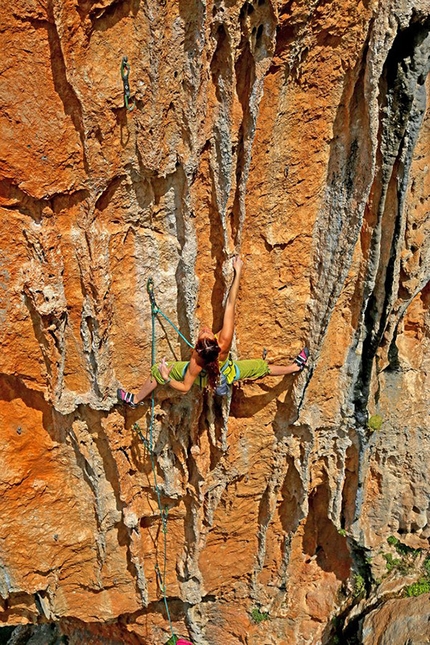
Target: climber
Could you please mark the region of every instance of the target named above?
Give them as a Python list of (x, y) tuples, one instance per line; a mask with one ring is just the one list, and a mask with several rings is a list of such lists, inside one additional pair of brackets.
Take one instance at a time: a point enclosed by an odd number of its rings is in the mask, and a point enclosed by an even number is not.
[(168, 363), (164, 357), (159, 366), (154, 365), (151, 369), (151, 374), (136, 395), (121, 389), (117, 390), (118, 400), (133, 407), (139, 404), (159, 385), (169, 385), (174, 389), (182, 393), (188, 392), (195, 381), (200, 387), (208, 387), (216, 393), (221, 395), (226, 394), (230, 385), (239, 380), (254, 380), (268, 376), (280, 376), (297, 373), (303, 370), (309, 357), (309, 352), (307, 348), (303, 348), (293, 362), (287, 366), (273, 365), (262, 359), (240, 360), (236, 361), (231, 358), (230, 351), (233, 339), (235, 319), (235, 309), (243, 263), (239, 255), (233, 259), (234, 277), (228, 297), (225, 309), (222, 328), (217, 334), (213, 333), (209, 327), (203, 326), (200, 330), (190, 360)]

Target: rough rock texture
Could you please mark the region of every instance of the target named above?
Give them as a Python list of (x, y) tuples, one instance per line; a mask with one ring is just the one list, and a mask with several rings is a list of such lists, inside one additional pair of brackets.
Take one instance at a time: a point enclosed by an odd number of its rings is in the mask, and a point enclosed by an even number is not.
[[(430, 6), (429, 0), (215, 0), (4, 0), (1, 8), (0, 217), (0, 458), (0, 620), (11, 643), (165, 644), (171, 634), (163, 596), (164, 589), (174, 631), (200, 645), (304, 645), (358, 638), (369, 644), (369, 632), (402, 634), (393, 644), (428, 640), (428, 596), (401, 598), (403, 588), (424, 575), (429, 536), (430, 254), (430, 121), (429, 96)], [(166, 388), (157, 393), (153, 429), (149, 438), (150, 404), (131, 411), (114, 404), (118, 384), (135, 390), (146, 376), (151, 363), (151, 313), (145, 282), (152, 276), (159, 306), (192, 339), (202, 320), (219, 327), (235, 251), (245, 259), (234, 351), (241, 357), (259, 356), (265, 347), (271, 362), (287, 362), (306, 343), (312, 352), (312, 368), (297, 377), (273, 378), (235, 388), (231, 400), (221, 402), (195, 388), (182, 398)], [(188, 349), (165, 322), (156, 326), (157, 354), (187, 358)], [(125, 111), (120, 63), (128, 55), (132, 111)]]
[(396, 601), (390, 600), (385, 603), (382, 608), (371, 613), (366, 617), (363, 627), (363, 643), (372, 644), (376, 642), (382, 645), (403, 645), (407, 643), (414, 645), (424, 645), (430, 641), (430, 627), (428, 617), (429, 595), (427, 594), (416, 599), (406, 598)]

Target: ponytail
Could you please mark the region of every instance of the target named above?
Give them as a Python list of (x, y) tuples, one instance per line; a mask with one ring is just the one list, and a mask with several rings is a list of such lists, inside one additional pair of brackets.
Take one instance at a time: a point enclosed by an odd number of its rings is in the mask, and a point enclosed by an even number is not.
[(217, 387), (220, 373), (218, 359), (219, 354), (221, 350), (216, 339), (203, 338), (196, 342), (195, 349), (199, 356), (204, 361), (204, 368), (207, 373), (209, 387), (213, 390)]

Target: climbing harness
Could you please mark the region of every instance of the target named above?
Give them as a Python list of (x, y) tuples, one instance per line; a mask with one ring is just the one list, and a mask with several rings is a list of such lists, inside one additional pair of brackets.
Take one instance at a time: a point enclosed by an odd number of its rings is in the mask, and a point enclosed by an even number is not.
[[(155, 397), (153, 391), (151, 397), (151, 407), (149, 427), (149, 437), (145, 438), (138, 423), (133, 424), (133, 428), (137, 433), (143, 444), (148, 451), (150, 457), (155, 489), (160, 516), (161, 524), (161, 528), (163, 535), (163, 570), (161, 571), (157, 562), (155, 568), (158, 583), (163, 596), (163, 600), (171, 633), (171, 637), (168, 642), (173, 645), (179, 643), (186, 645), (193, 645), (189, 641), (179, 638), (174, 632), (167, 600), (166, 580), (167, 560), (167, 531), (168, 507), (162, 505), (161, 491), (157, 481), (156, 462), (156, 456), (154, 450), (153, 432), (155, 419)], [(161, 310), (158, 306), (155, 300), (153, 279), (149, 278), (147, 282), (147, 291), (151, 305), (151, 365), (155, 365), (156, 350), (155, 321), (158, 315), (162, 316), (173, 328), (189, 347), (194, 347), (182, 334), (177, 327)]]
[(121, 68), (121, 75), (123, 83), (124, 89), (124, 102), (127, 112), (133, 110), (134, 105), (129, 105), (129, 100), (131, 96), (129, 81), (130, 65), (128, 62), (128, 57), (124, 56), (122, 59)]
[(233, 381), (228, 381), (227, 374), (233, 369), (235, 374), (234, 379), (235, 381), (238, 375), (238, 371), (231, 357), (230, 353), (228, 357), (223, 366), (220, 370), (219, 381), (217, 386), (214, 392), (219, 396), (224, 396), (228, 395), (231, 391)]

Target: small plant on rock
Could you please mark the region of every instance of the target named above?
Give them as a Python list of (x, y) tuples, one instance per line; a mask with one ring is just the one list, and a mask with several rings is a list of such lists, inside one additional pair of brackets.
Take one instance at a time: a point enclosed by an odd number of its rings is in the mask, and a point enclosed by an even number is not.
[(386, 565), (388, 572), (390, 572), (401, 565), (401, 560), (398, 558), (394, 558), (392, 554), (390, 553), (386, 553), (382, 555), (384, 556), (383, 557), (386, 561)]
[(414, 597), (419, 596), (426, 593), (430, 593), (430, 579), (426, 578), (420, 578), (418, 581), (404, 588), (404, 595), (408, 597)]
[(263, 612), (262, 613), (260, 609), (256, 607), (252, 609), (251, 613), (251, 617), (254, 623), (258, 624), (269, 619), (270, 618), (269, 613)]
[(377, 431), (381, 428), (383, 423), (383, 419), (380, 415), (376, 414), (371, 416), (370, 416), (367, 423), (368, 428), (372, 431)]
[(416, 582), (412, 584), (405, 587), (403, 591), (404, 595), (408, 597), (414, 597), (419, 596), (426, 593), (430, 593), (430, 555), (425, 558), (425, 559), (422, 565), (422, 571), (424, 575)]
[(410, 573), (415, 567), (415, 561), (417, 557), (421, 552), (421, 549), (415, 549), (407, 545), (402, 543), (399, 539), (394, 536), (389, 536), (387, 539), (387, 543), (394, 547), (397, 553), (400, 557), (399, 558), (393, 557), (392, 553), (383, 554), (383, 558), (385, 559), (388, 572), (390, 572), (396, 569), (402, 574)]
[(354, 592), (353, 592), (355, 597), (360, 596), (365, 590), (365, 582), (364, 577), (360, 574), (355, 574), (354, 577)]

